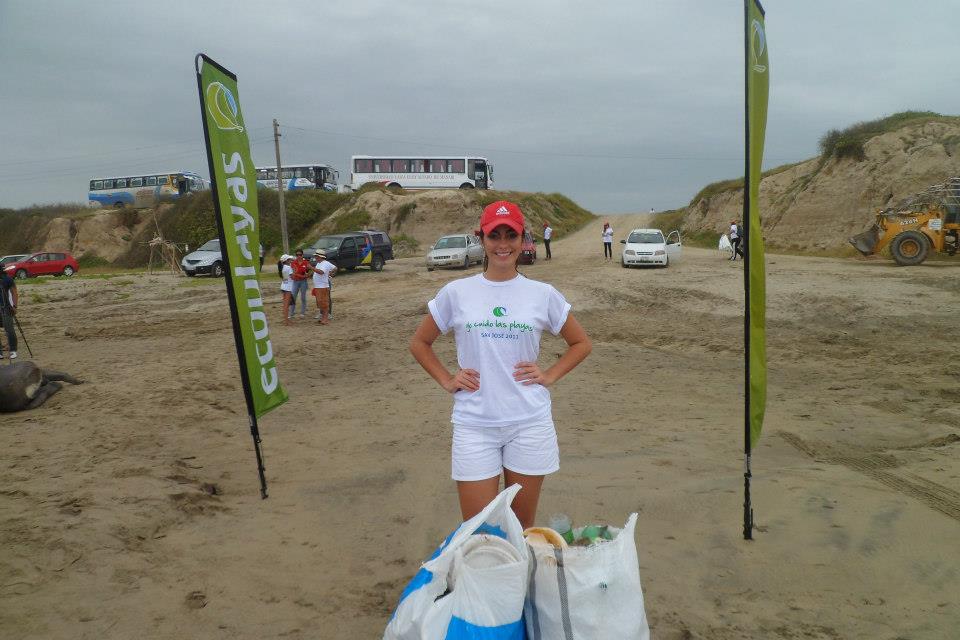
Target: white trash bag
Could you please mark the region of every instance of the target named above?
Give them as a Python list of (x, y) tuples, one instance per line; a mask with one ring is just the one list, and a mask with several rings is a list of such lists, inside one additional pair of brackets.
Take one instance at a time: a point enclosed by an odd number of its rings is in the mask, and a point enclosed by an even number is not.
[(584, 547), (572, 546), (562, 549), (544, 545), (530, 545), (530, 581), (525, 616), (528, 640), (591, 640), (605, 638), (620, 640), (649, 640), (649, 631), (645, 613), (634, 534), (637, 517), (635, 512), (629, 518), (623, 529), (614, 539)]
[(459, 526), (439, 547), (403, 591), (397, 608), (384, 633), (383, 640), (524, 640), (523, 612), (528, 580), (528, 553), (520, 523), (511, 509), (510, 504), (521, 487), (515, 484), (502, 492), (479, 514)]
[(719, 240), (718, 247), (718, 251), (725, 253), (732, 253), (733, 249), (732, 244), (729, 238), (726, 234), (722, 234)]

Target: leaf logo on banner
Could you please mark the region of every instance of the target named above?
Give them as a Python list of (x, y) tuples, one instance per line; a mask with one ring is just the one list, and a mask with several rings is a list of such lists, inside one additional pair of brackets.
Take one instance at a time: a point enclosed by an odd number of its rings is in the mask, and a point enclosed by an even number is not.
[(222, 130), (235, 130), (241, 132), (245, 129), (239, 122), (239, 110), (237, 102), (231, 91), (220, 82), (211, 82), (206, 89), (206, 103), (208, 111), (218, 128)]
[(757, 19), (752, 20), (751, 50), (754, 60), (753, 70), (760, 73), (766, 72), (766, 66), (759, 63), (764, 55), (766, 47), (766, 40), (764, 27)]

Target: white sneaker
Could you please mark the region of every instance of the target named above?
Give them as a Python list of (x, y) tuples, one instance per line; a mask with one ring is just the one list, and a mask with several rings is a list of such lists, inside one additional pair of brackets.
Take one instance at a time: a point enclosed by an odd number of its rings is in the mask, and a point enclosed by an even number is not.
[(321, 317), (321, 312), (317, 312), (314, 316), (313, 318), (319, 320)]
[(15, 359), (19, 356), (18, 355), (16, 351), (11, 351), (9, 356), (11, 360), (14, 359)]
[(5, 357), (5, 356), (1, 351), (0, 353), (0, 360), (4, 359)]

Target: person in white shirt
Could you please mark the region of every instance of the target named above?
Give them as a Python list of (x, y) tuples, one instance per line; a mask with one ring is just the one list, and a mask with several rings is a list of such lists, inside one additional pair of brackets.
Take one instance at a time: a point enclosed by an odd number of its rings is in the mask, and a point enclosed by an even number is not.
[[(486, 254), (483, 273), (449, 282), (428, 304), (428, 311), (410, 342), (410, 350), (417, 361), (453, 398), (452, 477), (457, 483), (461, 511), (464, 521), (475, 515), (498, 494), (501, 473), (506, 487), (518, 483), (523, 487), (511, 506), (525, 529), (533, 525), (544, 476), (559, 470), (559, 453), (548, 388), (579, 364), (592, 350), (590, 338), (570, 313), (571, 306), (553, 286), (526, 278), (517, 271), (525, 220), (517, 204), (498, 200), (485, 208), (480, 221), (480, 236)], [(562, 336), (568, 346), (564, 354), (544, 370), (537, 362), (542, 330)], [(457, 349), (457, 369), (451, 374), (432, 349), (436, 338), (453, 330)]]
[(547, 221), (543, 221), (543, 237), (546, 255), (546, 259), (548, 260), (552, 258), (550, 243), (552, 236), (552, 229), (549, 225)]
[(612, 260), (612, 255), (613, 229), (609, 222), (605, 222), (602, 231), (602, 236), (604, 248), (604, 255), (607, 260)]
[(290, 325), (292, 316), (292, 308), (294, 304), (293, 293), (293, 270), (290, 264), (294, 257), (287, 254), (283, 254), (280, 259), (282, 265), (281, 270), (281, 290), (283, 298), (283, 314), (284, 324)]
[(314, 255), (316, 262), (311, 266), (313, 282), (313, 293), (317, 301), (318, 312), (315, 318), (323, 325), (329, 324), (330, 288), (330, 279), (335, 273), (337, 269), (335, 265), (326, 260), (326, 254), (322, 251), (318, 250)]

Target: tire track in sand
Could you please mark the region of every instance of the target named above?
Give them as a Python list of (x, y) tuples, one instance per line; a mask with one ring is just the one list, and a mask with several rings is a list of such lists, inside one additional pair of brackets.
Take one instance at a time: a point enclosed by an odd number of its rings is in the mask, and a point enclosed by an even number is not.
[(953, 519), (960, 521), (960, 493), (930, 480), (911, 474), (909, 478), (888, 471), (897, 465), (889, 457), (873, 453), (859, 456), (842, 453), (823, 442), (805, 441), (795, 434), (781, 431), (780, 436), (797, 449), (812, 458), (834, 464), (840, 464), (874, 479), (897, 492), (920, 500), (933, 509)]

